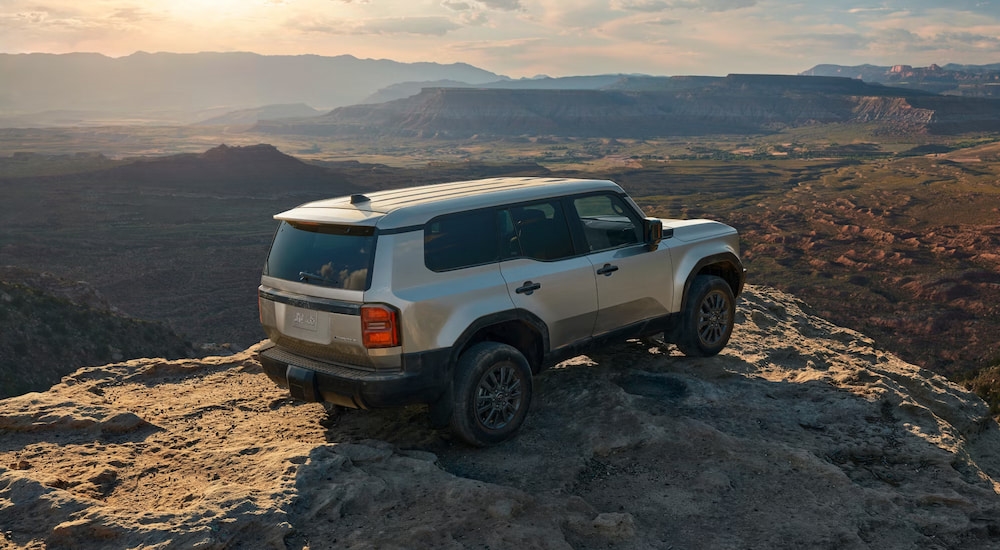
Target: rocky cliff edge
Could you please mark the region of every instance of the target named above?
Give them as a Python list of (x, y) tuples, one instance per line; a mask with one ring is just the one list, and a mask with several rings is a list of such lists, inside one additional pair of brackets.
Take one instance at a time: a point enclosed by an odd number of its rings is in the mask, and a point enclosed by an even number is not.
[(809, 314), (803, 302), (771, 289), (750, 286), (740, 301), (737, 327), (729, 348), (715, 358), (687, 358), (670, 349), (633, 341), (560, 364), (539, 376), (531, 412), (518, 437), (492, 449), (470, 449), (427, 427), (425, 408), (348, 412), (329, 417), (320, 405), (292, 402), (264, 376), (251, 350), (231, 357), (173, 361), (146, 359), (81, 369), (50, 390), (0, 401), (0, 548), (580, 548), (994, 548), (1000, 534), (1000, 432), (981, 399), (942, 378), (878, 350), (872, 340)]

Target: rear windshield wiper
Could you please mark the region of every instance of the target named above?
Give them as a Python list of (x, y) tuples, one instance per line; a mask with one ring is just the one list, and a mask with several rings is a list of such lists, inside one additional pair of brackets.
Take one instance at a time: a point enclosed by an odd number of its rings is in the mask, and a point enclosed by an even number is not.
[(299, 271), (299, 280), (303, 282), (317, 281), (327, 286), (332, 286), (338, 284), (338, 280), (332, 280), (320, 275), (303, 271)]

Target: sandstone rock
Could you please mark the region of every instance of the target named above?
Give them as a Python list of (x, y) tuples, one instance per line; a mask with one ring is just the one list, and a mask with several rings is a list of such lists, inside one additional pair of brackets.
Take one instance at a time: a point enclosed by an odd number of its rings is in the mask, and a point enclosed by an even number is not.
[(739, 303), (737, 328), (727, 350), (713, 358), (686, 358), (671, 347), (631, 341), (567, 361), (539, 375), (530, 415), (518, 437), (493, 448), (471, 449), (428, 427), (426, 408), (344, 412), (331, 418), (320, 405), (296, 403), (267, 379), (249, 351), (198, 361), (139, 360), (81, 370), (49, 391), (0, 400), (0, 547), (97, 549), (143, 547), (242, 548), (536, 548), (549, 549), (744, 548), (993, 548), (1000, 525), (1000, 431), (980, 399), (942, 378), (879, 350), (870, 338), (813, 316), (802, 301), (770, 289), (750, 286)]

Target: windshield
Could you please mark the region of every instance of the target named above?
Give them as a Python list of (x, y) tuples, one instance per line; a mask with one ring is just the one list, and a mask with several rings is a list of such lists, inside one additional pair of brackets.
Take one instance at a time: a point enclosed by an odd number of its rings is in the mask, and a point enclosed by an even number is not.
[(264, 269), (264, 275), (287, 280), (350, 290), (366, 290), (369, 285), (369, 269), (372, 261), (375, 241), (374, 228), (362, 226), (306, 224), (282, 221), (277, 230)]

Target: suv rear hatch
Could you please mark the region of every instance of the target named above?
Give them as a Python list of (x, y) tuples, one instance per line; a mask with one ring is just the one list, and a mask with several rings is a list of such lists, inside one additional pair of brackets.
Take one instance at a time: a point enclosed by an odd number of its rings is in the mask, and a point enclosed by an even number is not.
[(261, 322), (268, 337), (279, 347), (298, 356), (364, 369), (375, 369), (376, 365), (365, 346), (361, 317), (364, 292), (369, 286), (376, 239), (374, 226), (347, 224), (327, 224), (284, 220), (278, 226), (264, 269), (259, 294)]

